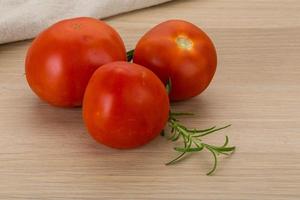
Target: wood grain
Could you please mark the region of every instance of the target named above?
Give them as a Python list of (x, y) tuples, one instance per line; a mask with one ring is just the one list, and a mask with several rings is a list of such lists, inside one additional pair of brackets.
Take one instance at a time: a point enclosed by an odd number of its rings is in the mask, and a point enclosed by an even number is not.
[[(233, 124), (232, 128), (222, 132), (230, 136), (232, 143), (237, 146), (237, 151), (232, 157), (221, 159), (216, 175), (208, 177), (205, 174), (212, 164), (212, 158), (205, 152), (188, 157), (185, 161), (168, 167), (163, 164), (175, 155), (172, 150), (173, 144), (160, 137), (142, 148), (126, 151), (113, 150), (98, 144), (91, 139), (83, 126), (80, 109), (64, 109), (51, 107), (38, 99), (27, 86), (24, 75), (24, 56), (31, 41), (19, 42), (0, 46), (0, 199), (186, 199), (198, 199), (213, 200), (217, 199), (240, 200), (267, 199), (265, 200), (300, 199), (300, 48), (300, 0), (262, 0), (240, 1), (236, 0), (218, 1), (199, 0), (189, 1), (181, 0), (106, 19), (106, 21), (118, 29), (129, 49), (133, 47), (140, 36), (152, 26), (167, 19), (174, 18), (186, 19), (202, 27), (212, 38), (217, 46), (219, 59), (218, 69), (215, 79), (207, 91), (198, 97), (186, 102), (173, 104), (173, 109), (179, 111), (192, 111), (198, 113), (195, 117), (183, 119), (187, 125), (198, 127), (207, 127), (213, 125)], [(210, 136), (206, 139), (217, 144), (223, 142), (224, 134)]]

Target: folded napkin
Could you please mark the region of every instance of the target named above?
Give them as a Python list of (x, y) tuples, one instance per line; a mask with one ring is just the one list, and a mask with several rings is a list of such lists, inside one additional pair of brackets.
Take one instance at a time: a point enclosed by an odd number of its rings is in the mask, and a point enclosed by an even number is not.
[(151, 6), (157, 4), (169, 1), (170, 0), (42, 0), (0, 0), (0, 44), (15, 41), (27, 39), (35, 37), (40, 31), (52, 24), (62, 19), (83, 16), (88, 16), (98, 18), (102, 18), (125, 12), (131, 11), (137, 9)]

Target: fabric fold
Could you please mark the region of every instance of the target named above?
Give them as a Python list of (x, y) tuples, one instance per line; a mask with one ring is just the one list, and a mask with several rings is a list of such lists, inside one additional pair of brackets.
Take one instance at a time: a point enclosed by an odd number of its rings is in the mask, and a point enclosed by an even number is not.
[(37, 0), (0, 0), (0, 44), (5, 43), (33, 38), (41, 31), (50, 25), (60, 20), (68, 18), (84, 16), (94, 17), (99, 19), (134, 10), (147, 7), (166, 2), (171, 0), (67, 0), (69, 1), (61, 0), (47, 0), (43, 1)]

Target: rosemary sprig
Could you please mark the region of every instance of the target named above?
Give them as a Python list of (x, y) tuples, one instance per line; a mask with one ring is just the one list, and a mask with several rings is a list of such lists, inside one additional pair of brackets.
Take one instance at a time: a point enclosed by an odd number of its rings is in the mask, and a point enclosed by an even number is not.
[[(168, 124), (171, 130), (171, 134), (168, 139), (173, 140), (171, 141), (176, 141), (180, 139), (183, 141), (183, 147), (175, 147), (174, 150), (180, 153), (177, 157), (166, 164), (166, 165), (170, 165), (175, 163), (181, 160), (186, 154), (190, 153), (199, 152), (205, 149), (212, 153), (214, 160), (214, 164), (211, 170), (206, 175), (210, 175), (214, 173), (217, 167), (218, 162), (218, 158), (219, 154), (228, 155), (235, 150), (235, 146), (227, 146), (229, 142), (228, 136), (225, 137), (225, 143), (221, 146), (217, 146), (209, 144), (203, 142), (202, 137), (216, 132), (226, 128), (230, 126), (230, 125), (218, 128), (215, 126), (205, 129), (189, 129), (184, 126), (179, 120), (174, 117), (180, 115), (185, 115), (188, 113), (179, 113), (181, 114), (175, 113), (175, 114), (170, 112), (169, 121), (168, 119)], [(187, 114), (190, 115), (190, 113)]]
[[(218, 161), (218, 156), (221, 154), (225, 155), (229, 155), (234, 152), (236, 146), (227, 146), (229, 142), (228, 136), (225, 137), (225, 143), (221, 146), (216, 146), (205, 143), (202, 141), (202, 137), (217, 132), (232, 125), (228, 125), (223, 127), (218, 128), (215, 126), (205, 129), (189, 129), (182, 124), (180, 122), (176, 117), (186, 115), (193, 115), (193, 113), (183, 112), (170, 112), (168, 122), (168, 124), (171, 129), (171, 136), (168, 137), (169, 140), (176, 141), (180, 139), (183, 141), (183, 147), (175, 147), (174, 150), (180, 153), (177, 157), (166, 164), (166, 165), (170, 165), (175, 163), (181, 160), (186, 154), (190, 153), (199, 152), (205, 149), (212, 153), (214, 160), (214, 164), (211, 170), (206, 175), (210, 175), (214, 173), (217, 167)], [(170, 77), (166, 84), (166, 90), (169, 95), (172, 88), (172, 82)], [(161, 133), (162, 137), (166, 135), (164, 129)]]

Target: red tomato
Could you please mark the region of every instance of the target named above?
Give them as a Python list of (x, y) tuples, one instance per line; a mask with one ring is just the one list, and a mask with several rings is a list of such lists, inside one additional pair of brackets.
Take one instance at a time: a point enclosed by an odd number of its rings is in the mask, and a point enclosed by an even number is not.
[(79, 106), (81, 105), (86, 86), (91, 76), (96, 69), (102, 65), (113, 61), (126, 60), (126, 52), (124, 44), (118, 33), (111, 27), (102, 21), (91, 18), (84, 17), (64, 20), (53, 25), (38, 35), (38, 36), (33, 42), (27, 53), (25, 68), (27, 80), (32, 90), (42, 99), (53, 105), (66, 107)]
[(95, 71), (90, 80), (85, 93), (83, 104), (83, 117), (88, 130), (92, 137), (101, 143), (108, 146), (121, 149), (138, 147), (148, 142), (158, 135), (167, 122), (169, 109), (169, 101), (167, 93), (163, 84), (153, 72), (139, 65), (125, 62), (115, 62), (104, 65)]
[(144, 66), (152, 70), (165, 84), (170, 77), (172, 84), (172, 89), (170, 95), (170, 100), (184, 100), (190, 98), (199, 94), (205, 90), (211, 81), (215, 72), (217, 63), (217, 57), (215, 48), (209, 37), (199, 28), (191, 23), (179, 20), (171, 20), (162, 23), (154, 27), (141, 38), (136, 47), (134, 55), (133, 62)]

